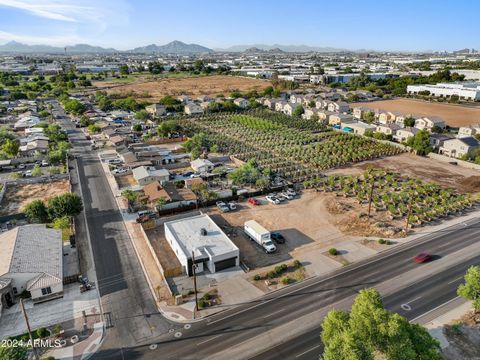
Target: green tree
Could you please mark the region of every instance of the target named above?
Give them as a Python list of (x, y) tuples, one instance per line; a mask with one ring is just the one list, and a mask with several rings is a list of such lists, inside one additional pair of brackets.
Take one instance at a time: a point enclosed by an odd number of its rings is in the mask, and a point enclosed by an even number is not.
[(297, 117), (301, 116), (304, 112), (304, 110), (303, 106), (299, 105), (297, 105), (294, 109), (292, 115)]
[(28, 354), (26, 348), (19, 346), (2, 346), (4, 345), (0, 346), (0, 359), (11, 360), (27, 360), (28, 356)]
[(88, 125), (87, 129), (90, 134), (95, 134), (100, 132), (101, 130), (101, 128), (97, 125), (93, 124), (89, 124), (91, 125)]
[(137, 132), (141, 132), (142, 130), (142, 125), (140, 124), (136, 124), (132, 126), (133, 130), (133, 131)]
[(66, 216), (72, 217), (78, 215), (83, 209), (83, 205), (80, 196), (74, 193), (66, 193), (59, 195), (49, 199), (47, 209), (48, 207), (48, 212), (51, 218), (60, 218)]
[(38, 176), (42, 175), (42, 170), (40, 166), (39, 165), (35, 165), (32, 170), (32, 176)]
[(407, 127), (413, 127), (415, 124), (415, 119), (411, 117), (406, 117), (404, 120), (404, 126)]
[(61, 230), (68, 229), (70, 226), (70, 217), (66, 216), (62, 216), (64, 217), (61, 217), (54, 219), (52, 224), (53, 228), (58, 229), (63, 229)]
[(416, 151), (418, 155), (425, 155), (431, 152), (433, 150), (430, 146), (430, 135), (428, 131), (426, 130), (419, 130), (414, 136), (407, 139), (406, 144)]
[(130, 73), (128, 65), (124, 64), (119, 67), (120, 74), (123, 75), (128, 75)]
[(165, 205), (166, 205), (167, 201), (168, 200), (164, 197), (161, 197), (157, 199), (156, 204), (157, 208), (160, 210), (162, 210)]
[(46, 205), (45, 204), (42, 200), (34, 200), (28, 204), (23, 211), (29, 220), (30, 222), (37, 223), (44, 223), (48, 222), (49, 218), (48, 210)]
[(480, 312), (480, 266), (471, 266), (467, 271), (464, 278), (465, 283), (460, 285), (457, 291), (458, 295), (472, 301), (475, 312)]
[(14, 157), (18, 154), (19, 148), (19, 144), (17, 141), (9, 139), (7, 139), (3, 145), (2, 148), (2, 152), (3, 152), (10, 157)]
[(136, 200), (138, 198), (138, 194), (132, 190), (126, 189), (121, 192), (122, 197), (126, 199), (127, 200), (129, 204), (133, 204)]
[(348, 359), (372, 359), (376, 358), (395, 359), (427, 359), (437, 360), (441, 359), (439, 354), (440, 348), (439, 343), (429, 335), (426, 329), (416, 324), (410, 324), (408, 320), (398, 314), (392, 313), (384, 309), (383, 302), (377, 290), (373, 289), (363, 289), (356, 298), (350, 312), (333, 310), (329, 312), (323, 321), (321, 339), (325, 346), (323, 359), (327, 360)]
[(148, 120), (150, 116), (148, 112), (144, 109), (140, 110), (135, 113), (135, 118), (138, 120), (144, 121)]

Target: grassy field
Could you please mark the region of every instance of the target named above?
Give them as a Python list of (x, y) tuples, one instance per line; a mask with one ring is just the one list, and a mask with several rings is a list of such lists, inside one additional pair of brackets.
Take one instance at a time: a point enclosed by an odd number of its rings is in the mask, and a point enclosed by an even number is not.
[(420, 117), (423, 116), (438, 116), (445, 120), (448, 125), (454, 127), (465, 126), (480, 123), (480, 107), (449, 104), (429, 102), (420, 100), (410, 99), (396, 99), (392, 100), (386, 100), (370, 102), (353, 103), (349, 105), (352, 108), (359, 106), (371, 108), (372, 110), (379, 109), (386, 111), (397, 111), (402, 113)]

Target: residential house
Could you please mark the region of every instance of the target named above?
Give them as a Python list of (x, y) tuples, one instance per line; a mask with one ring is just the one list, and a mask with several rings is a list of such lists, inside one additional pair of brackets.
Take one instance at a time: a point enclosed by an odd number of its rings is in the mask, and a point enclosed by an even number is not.
[[(177, 188), (172, 184), (166, 184), (162, 185), (157, 181), (156, 181), (144, 186), (143, 190), (148, 202), (152, 208), (159, 208), (159, 210), (176, 208), (184, 206), (194, 205), (197, 201), (197, 197), (192, 190), (185, 188)], [(160, 209), (158, 203), (159, 199), (163, 199), (165, 200), (165, 205), (164, 203)]]
[(20, 119), (14, 124), (14, 128), (16, 131), (21, 130), (23, 130), (27, 128), (34, 127), (39, 123), (40, 123), (40, 118), (36, 116), (23, 116), (25, 117), (20, 117)]
[(342, 127), (345, 127), (351, 129), (354, 134), (363, 135), (367, 132), (372, 132), (376, 129), (375, 125), (368, 124), (360, 121), (349, 121), (347, 122), (342, 122)]
[(190, 189), (193, 187), (197, 185), (203, 184), (204, 182), (204, 180), (203, 179), (199, 177), (194, 177), (196, 178), (189, 178), (184, 180), (185, 184), (185, 188)]
[(375, 132), (379, 133), (383, 133), (383, 134), (392, 136), (396, 134), (397, 131), (401, 129), (402, 128), (398, 125), (394, 123), (389, 123), (391, 124), (380, 124), (376, 126), (375, 131)]
[(288, 103), (283, 107), (283, 113), (285, 113), (287, 115), (292, 116), (292, 115), (294, 111), (297, 106), (302, 106), (298, 104)]
[(282, 100), (275, 102), (275, 111), (283, 112), (283, 110), (284, 106), (288, 103), (285, 101)]
[(140, 186), (144, 186), (154, 181), (158, 181), (162, 184), (165, 182), (169, 181), (170, 174), (167, 169), (161, 169), (157, 170), (154, 166), (140, 166), (132, 170), (134, 178)]
[(349, 111), (350, 109), (348, 103), (344, 102), (332, 102), (328, 104), (328, 110), (334, 112), (345, 113)]
[(381, 112), (378, 116), (378, 122), (381, 124), (390, 124), (394, 122), (396, 117), (394, 113), (389, 111), (385, 111), (387, 112)]
[(204, 102), (209, 102), (214, 100), (210, 97), (206, 95), (202, 95), (198, 97), (197, 98), (196, 100), (201, 103)]
[(190, 102), (190, 98), (186, 95), (182, 95), (177, 97), (177, 101), (178, 99), (181, 103), (186, 104)]
[(331, 115), (335, 115), (336, 113), (331, 112), (327, 110), (322, 110), (318, 109), (320, 110), (317, 113), (318, 119), (319, 117), (319, 122), (326, 123), (328, 123), (329, 119), (329, 118)]
[(355, 120), (354, 119), (352, 115), (344, 114), (333, 113), (333, 114), (329, 116), (329, 119), (328, 124), (331, 125), (340, 125), (345, 122), (352, 122)]
[(214, 168), (214, 165), (210, 160), (206, 159), (201, 159), (199, 158), (190, 162), (190, 166), (195, 172), (200, 173), (206, 173), (210, 171)]
[(19, 153), (23, 156), (33, 156), (37, 153), (47, 153), (49, 149), (49, 141), (47, 140), (36, 140), (28, 142), (26, 145), (19, 146)]
[(470, 137), (480, 133), (480, 125), (469, 125), (471, 126), (460, 127), (458, 133), (457, 137)]
[(267, 107), (268, 109), (275, 110), (275, 105), (278, 100), (276, 99), (268, 99), (268, 98), (264, 100), (263, 105)]
[(11, 306), (14, 302), (14, 297), (24, 293), (24, 291), (29, 292), (34, 303), (38, 303), (58, 298), (63, 297), (63, 244), (61, 230), (48, 228), (43, 224), (33, 224), (20, 226), (0, 234), (0, 285), (1, 307)]
[(202, 107), (201, 107), (195, 103), (189, 103), (185, 105), (184, 110), (185, 114), (189, 115), (193, 115), (202, 114), (203, 112), (203, 111)]
[(438, 117), (431, 116), (429, 117), (425, 117), (419, 118), (415, 120), (415, 127), (419, 129), (425, 129), (431, 132), (434, 127), (445, 128), (446, 126), (444, 120)]
[(365, 113), (373, 112), (372, 111), (372, 110), (366, 107), (357, 107), (353, 108), (353, 116), (358, 119), (362, 119)]
[(393, 139), (400, 143), (405, 141), (409, 138), (415, 136), (416, 133), (420, 131), (418, 128), (412, 127), (405, 127), (407, 128), (403, 128), (396, 131), (395, 135), (393, 135)]
[(317, 113), (318, 115), (319, 110), (315, 108), (306, 108), (304, 112), (304, 114), (302, 114), (302, 118), (306, 119), (310, 119), (314, 116), (318, 117)]
[(248, 100), (240, 97), (233, 100), (234, 104), (243, 109), (247, 108), (249, 105), (249, 104)]
[(451, 157), (456, 158), (460, 158), (464, 156), (464, 155), (471, 156), (475, 150), (480, 148), (479, 142), (473, 137), (464, 137), (460, 138), (456, 138), (444, 141), (443, 145), (439, 149), (439, 153)]
[(153, 104), (148, 106), (147, 107), (146, 105), (145, 110), (154, 117), (162, 116), (166, 114), (166, 107), (162, 105), (158, 104)]
[(116, 147), (118, 147), (126, 144), (125, 138), (123, 136), (119, 135), (113, 135), (115, 136), (110, 136), (108, 141), (109, 141), (110, 144)]
[(452, 139), (452, 136), (451, 136), (444, 134), (433, 133), (431, 134), (430, 135), (430, 145), (434, 150), (438, 149), (443, 146), (445, 141)]

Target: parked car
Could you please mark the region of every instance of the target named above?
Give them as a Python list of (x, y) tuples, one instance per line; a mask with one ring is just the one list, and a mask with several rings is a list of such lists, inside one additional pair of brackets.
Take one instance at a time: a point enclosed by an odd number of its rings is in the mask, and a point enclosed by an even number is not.
[(202, 176), (199, 174), (192, 174), (191, 173), (190, 178), (199, 178)]
[(222, 201), (218, 201), (217, 203), (216, 201), (216, 206), (223, 212), (228, 212), (230, 211), (230, 207), (224, 202)]
[(284, 194), (278, 193), (280, 194), (276, 194), (275, 197), (281, 202), (283, 202), (287, 200), (288, 199), (284, 196), (282, 195)]
[(111, 172), (114, 174), (122, 174), (128, 172), (128, 169), (124, 168), (117, 168), (119, 169), (115, 169)]
[(22, 163), (18, 165), (17, 168), (20, 169), (25, 169), (25, 164)]
[(26, 172), (25, 170), (24, 176), (27, 177), (32, 177), (32, 172), (31, 170), (27, 170)]
[(232, 201), (233, 202), (229, 202), (228, 205), (230, 209), (231, 211), (232, 209), (232, 211), (237, 209), (237, 205), (236, 203)]
[(286, 192), (288, 194), (293, 197), (294, 197), (298, 194), (293, 190), (294, 189), (288, 188)]
[(49, 166), (50, 165), (48, 161), (46, 160), (42, 160), (41, 165), (41, 166), (46, 167), (44, 166)]
[(120, 164), (122, 162), (119, 158), (115, 158), (113, 159), (107, 159), (105, 162), (108, 164)]
[(257, 199), (253, 198), (250, 198), (246, 201), (250, 204), (254, 206), (256, 206), (260, 205), (260, 203)]
[(285, 238), (281, 233), (277, 232), (272, 232), (271, 235), (271, 239), (275, 242), (279, 244), (284, 244), (285, 242)]
[(423, 263), (428, 261), (432, 259), (431, 255), (425, 252), (422, 252), (413, 258), (414, 262), (419, 263)]
[(267, 195), (266, 198), (266, 200), (273, 204), (277, 204), (276, 205), (280, 204), (280, 200), (276, 197), (273, 195)]
[(181, 174), (185, 177), (189, 177), (195, 173), (192, 172), (188, 172)]
[(286, 192), (282, 192), (284, 193), (279, 194), (286, 199), (291, 200), (295, 197), (291, 195)]

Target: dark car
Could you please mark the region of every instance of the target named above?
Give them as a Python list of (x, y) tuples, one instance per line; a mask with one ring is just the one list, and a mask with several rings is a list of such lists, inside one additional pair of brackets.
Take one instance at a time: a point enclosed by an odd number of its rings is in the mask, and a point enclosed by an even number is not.
[(285, 243), (285, 239), (283, 235), (278, 232), (272, 232), (271, 235), (271, 239), (278, 244), (283, 244)]
[(431, 255), (425, 252), (422, 252), (413, 258), (414, 262), (419, 263), (423, 263), (428, 261), (432, 259)]
[(189, 177), (195, 173), (192, 172), (188, 172), (181, 174), (185, 177)]

